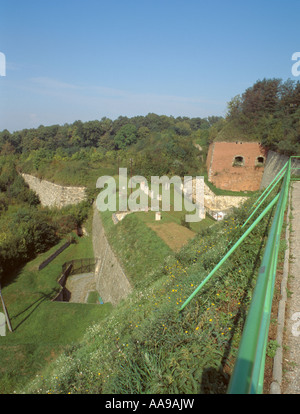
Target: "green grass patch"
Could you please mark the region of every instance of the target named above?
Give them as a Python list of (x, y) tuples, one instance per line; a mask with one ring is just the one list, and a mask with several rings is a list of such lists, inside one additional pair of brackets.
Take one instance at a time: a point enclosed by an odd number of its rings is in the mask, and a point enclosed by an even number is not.
[(148, 279), (155, 269), (164, 263), (165, 258), (173, 254), (171, 250), (155, 232), (145, 225), (145, 223), (139, 219), (139, 215), (144, 213), (130, 214), (116, 225), (112, 222), (111, 212), (103, 212), (101, 216), (107, 237), (112, 247), (116, 253), (125, 271), (126, 275), (134, 286), (139, 284)]
[[(136, 214), (139, 220), (140, 220), (147, 224), (158, 224), (156, 225), (167, 223), (176, 223), (181, 226), (185, 219), (185, 215), (190, 213), (183, 211), (174, 211), (173, 205), (169, 211), (165, 211), (161, 212), (161, 221), (155, 221), (155, 212), (148, 211), (148, 213), (142, 212)], [(196, 233), (198, 233), (212, 225), (215, 224), (215, 220), (207, 215), (206, 218), (198, 222), (190, 222), (188, 228), (189, 228)]]
[(2, 290), (11, 321), (13, 333), (8, 331), (6, 336), (0, 338), (0, 357), (1, 363), (0, 374), (0, 393), (12, 393), (16, 388), (20, 390), (39, 371), (67, 347), (79, 341), (82, 337), (87, 327), (107, 316), (111, 309), (111, 304), (99, 305), (88, 305), (71, 303), (51, 302), (60, 289), (60, 285), (57, 282), (62, 270), (62, 263), (77, 258), (93, 257), (91, 236), (80, 238), (76, 236), (76, 244), (72, 244), (42, 270), (38, 272), (38, 265), (66, 241), (63, 239), (58, 245), (26, 264)]
[(87, 303), (92, 304), (98, 304), (102, 302), (102, 300), (98, 292), (99, 291), (92, 291), (88, 293)]

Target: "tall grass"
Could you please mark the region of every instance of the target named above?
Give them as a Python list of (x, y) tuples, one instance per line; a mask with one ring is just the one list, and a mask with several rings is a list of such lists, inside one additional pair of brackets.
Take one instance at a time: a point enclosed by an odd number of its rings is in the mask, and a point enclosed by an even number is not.
[[(179, 309), (185, 299), (189, 296), (228, 249), (229, 243), (239, 237), (242, 224), (248, 216), (251, 200), (223, 222), (203, 231), (177, 254), (168, 255), (163, 265), (153, 266), (149, 283), (138, 284), (129, 298), (116, 306), (107, 318), (89, 327), (82, 342), (62, 355), (54, 364), (48, 367), (47, 375), (40, 376), (25, 389), (29, 393), (113, 393), (117, 394), (130, 393), (225, 393), (232, 370), (242, 331), (265, 244), (271, 213), (256, 227), (246, 240), (218, 271), (213, 278), (184, 310), (180, 314)], [(132, 246), (132, 261), (135, 258), (134, 254), (136, 246)]]

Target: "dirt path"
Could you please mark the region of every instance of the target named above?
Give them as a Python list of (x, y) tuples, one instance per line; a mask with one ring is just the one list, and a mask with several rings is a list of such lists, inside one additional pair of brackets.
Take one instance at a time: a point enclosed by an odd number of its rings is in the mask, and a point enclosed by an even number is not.
[(300, 394), (300, 182), (293, 182), (292, 187), (291, 214), (290, 253), (290, 261), (288, 285), (288, 289), (291, 294), (288, 300), (286, 314), (286, 319), (285, 346), (286, 350), (284, 354), (284, 366), (287, 370), (284, 376), (284, 384), (282, 392), (284, 394)]

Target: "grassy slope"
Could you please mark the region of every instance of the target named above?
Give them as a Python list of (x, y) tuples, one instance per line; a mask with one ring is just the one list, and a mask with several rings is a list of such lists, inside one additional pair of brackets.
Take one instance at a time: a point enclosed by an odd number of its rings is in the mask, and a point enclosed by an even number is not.
[(94, 188), (97, 180), (100, 176), (108, 175), (110, 176), (116, 174), (117, 168), (110, 165), (102, 165), (104, 164), (99, 162), (91, 163), (93, 162), (88, 163), (83, 160), (79, 161), (71, 160), (66, 160), (47, 162), (42, 163), (38, 171), (34, 169), (30, 161), (22, 163), (22, 171), (29, 174), (32, 174), (38, 177), (58, 184), (70, 186), (86, 186)]
[[(238, 238), (240, 224), (244, 222), (249, 213), (250, 202), (233, 217), (206, 230), (193, 240), (176, 255), (171, 254), (165, 258), (164, 264), (157, 266), (148, 259), (148, 266), (143, 267), (146, 277), (137, 287), (128, 299), (113, 309), (109, 317), (90, 327), (78, 347), (71, 352), (62, 356), (49, 370), (47, 376), (37, 378), (35, 382), (29, 385), (27, 392), (87, 393), (225, 393), (249, 303), (265, 241), (265, 233), (268, 228), (268, 218), (249, 235), (247, 240), (217, 273), (213, 279), (180, 315), (177, 310), (228, 249), (228, 241)], [(118, 245), (124, 242), (124, 227), (139, 226), (134, 216), (128, 216), (124, 221), (122, 226), (116, 226), (116, 234), (112, 237)], [(131, 260), (141, 260), (133, 254), (138, 246), (128, 244), (127, 253), (131, 252)]]
[[(77, 315), (69, 314), (71, 304), (67, 304), (68, 313), (63, 320), (70, 331), (62, 329), (59, 343), (53, 347), (51, 342), (43, 349), (44, 355), (36, 365), (31, 374), (43, 366), (46, 358), (54, 357), (61, 350), (63, 345), (79, 338), (88, 325), (85, 335), (75, 347), (71, 348), (32, 383), (27, 383), (26, 392), (56, 392), (60, 393), (75, 392), (119, 393), (136, 392), (164, 393), (191, 392), (225, 392), (228, 379), (250, 297), (259, 257), (262, 251), (263, 235), (265, 227), (261, 226), (245, 248), (240, 249), (216, 276), (214, 280), (181, 316), (177, 310), (227, 249), (229, 237), (235, 237), (241, 217), (222, 223), (218, 223), (210, 229), (198, 229), (204, 231), (176, 254), (155, 233), (145, 225), (151, 218), (143, 213), (128, 216), (116, 226), (112, 225), (111, 213), (103, 213), (102, 218), (109, 238), (135, 288), (128, 300), (122, 302), (101, 322), (92, 323), (93, 315), (86, 315), (88, 321), (80, 324), (82, 330), (73, 329), (66, 323)], [(39, 345), (42, 337), (47, 338), (47, 332), (37, 334), (41, 323), (47, 325), (47, 302), (39, 298), (39, 317), (35, 311), (31, 316), (32, 326)], [(28, 346), (28, 355), (24, 362), (35, 361), (34, 353), (39, 347), (32, 341)], [(16, 372), (12, 371), (14, 376), (13, 382), (9, 377), (2, 382), (9, 390), (13, 384), (19, 387), (27, 381), (16, 382)], [(178, 223), (180, 218), (170, 212), (164, 220)], [(55, 338), (55, 325), (49, 332), (49, 340)], [(32, 292), (41, 286), (32, 284)], [(26, 276), (28, 283), (32, 283), (32, 277)], [(53, 306), (53, 315), (59, 319), (60, 313), (55, 314)], [(80, 305), (74, 309), (80, 315)], [(54, 289), (51, 281), (48, 289)], [(15, 369), (20, 366), (16, 360)], [(79, 251), (82, 258), (82, 246)], [(26, 327), (25, 321), (20, 327)]]
[(93, 257), (91, 237), (77, 239), (79, 243), (70, 246), (43, 270), (38, 271), (38, 265), (61, 245), (63, 241), (49, 251), (39, 256), (21, 269), (14, 277), (10, 284), (4, 287), (2, 291), (9, 313), (14, 333), (7, 332), (6, 336), (0, 338), (0, 357), (1, 363), (0, 374), (0, 393), (9, 393), (14, 391), (16, 387), (20, 389), (37, 371), (60, 353), (64, 347), (80, 340), (87, 327), (107, 315), (110, 309), (110, 303), (104, 306), (60, 303), (51, 301), (60, 288), (57, 281), (61, 273), (61, 267), (63, 263), (74, 258)]
[(172, 254), (171, 250), (155, 232), (149, 228), (140, 220), (139, 215), (143, 213), (132, 214), (125, 217), (117, 226), (113, 224), (110, 211), (102, 214), (102, 220), (108, 239), (118, 256), (127, 276), (134, 286), (142, 282), (159, 266), (163, 263), (165, 258)]

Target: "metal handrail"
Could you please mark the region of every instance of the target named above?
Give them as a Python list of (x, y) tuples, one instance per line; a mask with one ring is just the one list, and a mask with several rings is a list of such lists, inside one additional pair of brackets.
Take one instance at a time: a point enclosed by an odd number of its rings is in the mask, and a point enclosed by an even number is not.
[(180, 309), (181, 312), (193, 298), (203, 287), (211, 278), (222, 265), (243, 241), (247, 236), (262, 219), (268, 212), (276, 203), (278, 201), (279, 195), (278, 195), (274, 197), (274, 198), (259, 216), (243, 234), (238, 240), (230, 249), (226, 254), (220, 261), (213, 269), (209, 274), (201, 283), (189, 297), (183, 304)]
[(228, 390), (228, 394), (261, 394), (263, 390), (263, 385), (265, 361), (266, 350), (270, 320), (272, 302), (277, 265), (281, 231), (288, 198), (291, 170), (291, 158), (288, 163), (278, 201), (270, 232), (267, 241), (253, 296), (245, 324), (234, 369), (230, 382)]
[(286, 210), (291, 179), (291, 169), (292, 171), (291, 162), (292, 158), (300, 158), (297, 156), (290, 157), (288, 161), (264, 191), (254, 204), (255, 208), (242, 227), (247, 223), (279, 182), (283, 179), (282, 185), (280, 191), (251, 225), (189, 297), (180, 308), (181, 312), (193, 298), (202, 288), (233, 252), (273, 206), (277, 204), (274, 216), (265, 249), (257, 280), (242, 336), (235, 365), (228, 389), (228, 394), (262, 394), (263, 387), (266, 350), (270, 320), (280, 241), (284, 216)]

